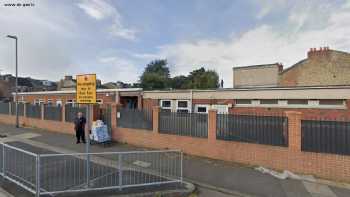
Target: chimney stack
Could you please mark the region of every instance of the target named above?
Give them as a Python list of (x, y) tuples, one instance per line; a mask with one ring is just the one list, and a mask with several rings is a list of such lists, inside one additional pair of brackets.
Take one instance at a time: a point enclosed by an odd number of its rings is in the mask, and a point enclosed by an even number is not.
[(315, 58), (328, 57), (330, 53), (330, 50), (328, 46), (324, 47), (320, 47), (319, 50), (316, 48), (310, 48), (310, 49), (307, 54), (308, 59)]
[(281, 63), (276, 63), (276, 64), (278, 67), (278, 71), (281, 72), (283, 71), (283, 64)]

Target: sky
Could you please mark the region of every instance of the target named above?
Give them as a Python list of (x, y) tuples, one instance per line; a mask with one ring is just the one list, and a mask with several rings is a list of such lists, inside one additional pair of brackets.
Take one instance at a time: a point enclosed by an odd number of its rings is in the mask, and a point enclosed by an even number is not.
[[(217, 71), (225, 87), (232, 87), (232, 68), (236, 66), (245, 66), (281, 62), (285, 68), (305, 58), (309, 48), (328, 46), (332, 49), (350, 52), (350, 0), (209, 0), (63, 0), (57, 1), (51, 0), (0, 0), (0, 74), (15, 73), (15, 49), (14, 40), (5, 37), (9, 34), (18, 36), (19, 75), (42, 79), (57, 81), (65, 75), (72, 75), (88, 73), (96, 73), (98, 78), (105, 82), (113, 81), (136, 82), (147, 64), (154, 59), (167, 59), (172, 76), (184, 74), (201, 67)], [(35, 6), (5, 6), (6, 3), (25, 3), (33, 3)]]

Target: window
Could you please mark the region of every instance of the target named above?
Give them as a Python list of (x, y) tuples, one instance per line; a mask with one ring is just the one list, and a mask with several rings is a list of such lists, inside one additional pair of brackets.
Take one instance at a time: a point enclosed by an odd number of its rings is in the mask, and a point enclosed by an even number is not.
[(73, 106), (73, 100), (72, 99), (68, 99), (66, 102), (67, 105), (69, 105)]
[(39, 99), (39, 105), (41, 105), (45, 103), (44, 99)]
[(62, 100), (58, 99), (57, 101), (56, 99), (56, 105), (58, 106), (62, 106)]
[(161, 107), (164, 108), (171, 108), (171, 100), (162, 100), (161, 103)]
[(171, 111), (172, 107), (172, 103), (171, 100), (161, 100), (160, 103), (160, 105), (162, 109), (162, 111)]
[(208, 113), (208, 110), (210, 106), (208, 105), (195, 105), (195, 112), (198, 113)]
[(248, 105), (252, 104), (252, 100), (248, 99), (238, 99), (237, 101), (236, 99), (236, 104), (239, 105)]
[(48, 105), (52, 105), (53, 103), (52, 99), (48, 99), (47, 103)]
[(344, 105), (344, 100), (340, 100), (328, 99), (322, 99), (324, 100), (319, 100), (319, 105)]
[(287, 101), (288, 105), (308, 105), (308, 100), (302, 99), (291, 99), (293, 100), (289, 100)]
[(260, 100), (260, 104), (265, 105), (277, 105), (278, 104), (278, 100), (276, 99), (262, 99), (264, 100)]
[(187, 100), (177, 100), (177, 104), (176, 109), (177, 112), (181, 112), (186, 113), (190, 112), (189, 101)]
[(33, 104), (35, 105), (39, 105), (39, 99), (35, 99)]

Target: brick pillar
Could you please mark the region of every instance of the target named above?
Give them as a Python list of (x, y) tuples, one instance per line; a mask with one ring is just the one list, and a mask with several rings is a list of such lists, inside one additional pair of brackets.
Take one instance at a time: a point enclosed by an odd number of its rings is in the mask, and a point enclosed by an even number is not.
[(292, 111), (288, 111), (287, 110), (286, 115), (288, 119), (288, 146), (290, 151), (299, 152), (301, 151), (301, 119), (302, 113), (300, 112)]
[[(117, 126), (118, 124), (118, 117), (120, 116), (120, 112), (118, 112), (118, 109), (122, 108), (122, 105), (118, 103), (117, 105), (116, 103), (114, 109), (115, 107), (115, 120), (114, 118), (115, 122), (115, 128), (119, 127)], [(113, 115), (112, 117), (112, 123), (113, 121)], [(112, 115), (113, 113), (113, 108), (112, 110)]]
[(159, 133), (159, 116), (160, 108), (159, 106), (155, 106), (152, 108), (153, 124), (153, 132), (155, 133)]
[(139, 95), (137, 101), (137, 107), (140, 111), (142, 108), (142, 97), (143, 96)]
[(117, 104), (113, 103), (110, 107), (111, 107), (111, 127), (112, 129), (117, 127)]
[(41, 109), (41, 120), (44, 120), (45, 109), (45, 105), (43, 104), (40, 105)]
[(217, 122), (217, 110), (213, 109), (210, 109), (208, 113), (208, 138), (209, 142), (212, 142), (216, 141), (216, 130), (217, 124), (216, 126)]
[(66, 122), (65, 116), (66, 106), (65, 105), (61, 105), (61, 116), (62, 120), (60, 121), (65, 122)]

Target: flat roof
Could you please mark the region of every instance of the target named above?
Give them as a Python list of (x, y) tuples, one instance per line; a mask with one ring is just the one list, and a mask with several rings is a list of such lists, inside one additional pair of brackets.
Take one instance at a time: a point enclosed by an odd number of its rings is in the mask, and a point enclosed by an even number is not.
[(270, 67), (278, 67), (279, 63), (271, 63), (269, 64), (263, 64), (255, 65), (243, 66), (239, 66), (233, 67), (233, 70), (242, 69), (253, 69), (257, 68)]
[[(70, 90), (54, 91), (46, 91), (28, 92), (19, 92), (18, 95), (36, 95), (53, 94), (73, 94), (77, 91), (75, 89), (74, 90)], [(109, 92), (127, 92), (142, 91), (142, 88), (123, 88), (121, 89), (96, 89), (97, 93), (102, 92), (100, 93)], [(15, 94), (14, 92), (11, 94)]]
[(186, 89), (180, 90), (182, 89), (168, 90), (157, 90), (143, 91), (147, 93), (158, 92), (180, 92), (178, 93), (185, 92), (204, 92), (223, 91), (252, 91), (271, 90), (298, 90), (317, 89), (350, 89), (350, 85), (333, 85), (331, 86), (305, 86), (285, 87), (257, 87), (237, 88), (229, 88), (209, 89), (204, 90), (194, 89)]

